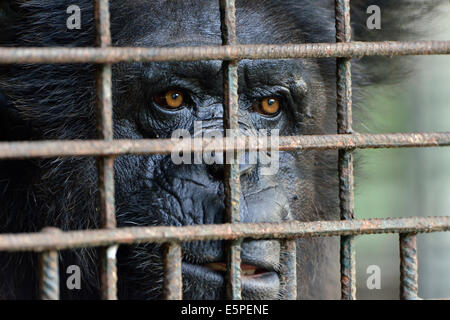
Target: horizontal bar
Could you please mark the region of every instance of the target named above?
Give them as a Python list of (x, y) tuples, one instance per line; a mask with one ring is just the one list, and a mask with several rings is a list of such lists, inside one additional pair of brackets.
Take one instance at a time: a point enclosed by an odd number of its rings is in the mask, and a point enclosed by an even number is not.
[[(267, 138), (245, 137), (237, 137), (233, 148), (232, 138), (214, 139), (204, 138), (202, 144), (193, 143), (194, 139), (185, 139), (181, 142), (169, 139), (116, 140), (112, 141), (94, 140), (63, 140), (23, 142), (0, 142), (0, 159), (50, 157), (96, 156), (142, 154), (169, 154), (178, 150), (189, 152), (231, 151), (234, 149), (238, 151), (253, 151), (270, 149), (270, 144)], [(450, 146), (450, 131), (440, 133), (404, 133), (382, 134), (350, 134), (289, 136), (279, 137), (279, 151), (342, 149), (394, 148)]]
[(104, 229), (62, 232), (57, 235), (50, 235), (46, 233), (0, 234), (0, 251), (30, 251), (61, 250), (75, 248), (106, 246), (114, 244), (185, 242), (204, 240), (266, 239), (289, 239), (311, 237), (324, 237), (350, 235), (396, 233), (416, 233), (450, 231), (450, 216), (441, 216), (439, 217), (412, 217), (408, 218), (332, 221), (301, 222), (297, 221), (278, 223), (248, 223), (213, 225), (195, 225), (179, 227), (166, 226), (121, 228), (109, 230)]
[(214, 60), (270, 59), (307, 58), (381, 56), (414, 55), (427, 55), (450, 54), (450, 41), (423, 41), (401, 42), (388, 41), (390, 42), (360, 42), (338, 43), (319, 43), (276, 45), (247, 45), (159, 48), (118, 47), (110, 48), (93, 48), (89, 47), (79, 48), (56, 47), (46, 48), (38, 48), (22, 47), (14, 48), (4, 47), (0, 48), (0, 64), (22, 64), (29, 63), (33, 64), (80, 63), (110, 64), (122, 62), (152, 62)]
[(163, 267), (164, 269), (163, 296), (165, 300), (182, 300), (182, 272), (181, 268), (182, 258), (182, 252), (181, 245), (172, 241), (171, 243), (165, 243), (163, 246)]

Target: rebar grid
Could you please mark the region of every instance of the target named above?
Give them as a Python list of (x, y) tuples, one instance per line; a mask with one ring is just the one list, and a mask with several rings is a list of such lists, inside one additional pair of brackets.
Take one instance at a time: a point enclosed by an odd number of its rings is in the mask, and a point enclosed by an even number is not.
[[(98, 48), (0, 48), (0, 64), (27, 63), (98, 63), (97, 80), (97, 107), (99, 140), (89, 141), (53, 141), (0, 143), (0, 159), (43, 157), (98, 156), (98, 179), (101, 229), (63, 232), (43, 232), (31, 234), (0, 235), (0, 251), (41, 251), (40, 278), (42, 299), (59, 299), (58, 250), (75, 248), (100, 247), (102, 252), (101, 275), (102, 299), (116, 299), (116, 253), (118, 245), (155, 242), (163, 245), (164, 278), (163, 297), (167, 299), (182, 299), (182, 255), (180, 242), (203, 240), (229, 240), (227, 284), (227, 294), (230, 299), (241, 299), (240, 245), (243, 239), (281, 239), (283, 255), (283, 265), (280, 278), (288, 299), (296, 299), (297, 292), (296, 275), (296, 239), (303, 237), (318, 237), (341, 236), (341, 277), (342, 299), (355, 299), (355, 262), (353, 242), (354, 235), (381, 233), (399, 233), (401, 258), (401, 299), (417, 299), (417, 272), (416, 233), (450, 231), (450, 217), (418, 217), (399, 219), (354, 220), (352, 150), (362, 148), (426, 147), (450, 145), (450, 133), (360, 134), (352, 132), (351, 95), (351, 58), (378, 55), (392, 56), (403, 55), (450, 54), (450, 41), (382, 42), (351, 42), (350, 11), (349, 0), (336, 0), (336, 43), (275, 45), (237, 45), (234, 0), (220, 0), (223, 46), (171, 48), (111, 48), (108, 0), (95, 0), (96, 36)], [(240, 196), (239, 165), (226, 165), (225, 195), (228, 224), (174, 227), (150, 227), (116, 228), (114, 201), (114, 156), (128, 154), (151, 154), (170, 153), (176, 150), (191, 152), (221, 150), (237, 154), (244, 151), (268, 150), (267, 142), (256, 139), (257, 145), (246, 141), (230, 144), (226, 142), (236, 137), (226, 137), (223, 142), (216, 139), (203, 139), (200, 150), (188, 140), (182, 143), (167, 140), (113, 141), (111, 78), (111, 64), (121, 62), (148, 61), (174, 61), (223, 60), (224, 88), (224, 129), (238, 129), (237, 67), (240, 59), (324, 58), (337, 57), (337, 111), (338, 135), (280, 137), (280, 151), (314, 149), (318, 150), (339, 149), (339, 190), (341, 221), (262, 223), (250, 224), (240, 223), (239, 200)], [(259, 146), (253, 150), (252, 145)]]

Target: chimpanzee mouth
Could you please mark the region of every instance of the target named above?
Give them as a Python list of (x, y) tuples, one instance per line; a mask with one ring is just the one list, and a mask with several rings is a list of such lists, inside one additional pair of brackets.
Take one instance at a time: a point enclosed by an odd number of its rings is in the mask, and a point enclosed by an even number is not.
[[(244, 299), (276, 299), (280, 288), (280, 280), (277, 272), (253, 265), (245, 264), (241, 264), (241, 278), (242, 294)], [(220, 262), (209, 263), (202, 265), (193, 264), (183, 261), (182, 266), (183, 278), (189, 281), (189, 279), (198, 284), (203, 283), (210, 288), (224, 288), (227, 268), (226, 263)], [(217, 298), (221, 297), (215, 296)]]
[[(267, 270), (253, 265), (245, 264), (241, 264), (241, 272), (242, 276), (248, 277), (263, 276), (267, 273), (271, 272)], [(204, 267), (208, 268), (214, 271), (222, 272), (223, 273), (227, 271), (227, 267), (226, 263), (222, 262), (215, 262), (213, 263), (209, 263), (204, 265)]]

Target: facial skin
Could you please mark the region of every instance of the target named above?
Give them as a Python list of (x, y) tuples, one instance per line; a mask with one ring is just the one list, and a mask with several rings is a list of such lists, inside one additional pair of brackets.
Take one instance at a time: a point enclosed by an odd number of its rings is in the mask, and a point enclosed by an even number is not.
[[(174, 130), (184, 129), (193, 134), (195, 121), (202, 121), (204, 133), (223, 130), (223, 80), (220, 61), (158, 63), (122, 63), (113, 66), (114, 139), (147, 139), (170, 138)], [(255, 136), (259, 129), (278, 129), (281, 136), (316, 134), (332, 134), (336, 133), (335, 80), (335, 59), (287, 59), (281, 60), (242, 60), (239, 64), (239, 130), (242, 135)], [(223, 164), (175, 165), (169, 155), (139, 156), (119, 156), (115, 162), (116, 217), (118, 227), (168, 225), (219, 224), (225, 222)], [(0, 72), (0, 139), (6, 141), (56, 139), (95, 139), (95, 67), (90, 65), (3, 66)], [(47, 226), (55, 226), (64, 230), (92, 229), (99, 227), (95, 158), (58, 158), (28, 160), (0, 161), (0, 232), (36, 232)], [(332, 220), (339, 219), (337, 207), (337, 151), (299, 151), (279, 153), (279, 170), (273, 175), (261, 175), (262, 164), (241, 165), (241, 192), (240, 205), (242, 222), (266, 222)], [(110, 0), (111, 30), (114, 46), (169, 47), (221, 45), (219, 4), (210, 0), (128, 1)], [(242, 44), (270, 44), (334, 42), (334, 1), (264, 1), (238, 0), (236, 9), (238, 42)], [(0, 20), (5, 31), (0, 37), (1, 45), (30, 46), (94, 46), (92, 1), (78, 1), (82, 11), (82, 30), (66, 30), (66, 8), (73, 3), (66, 0), (32, 1), (12, 1), (7, 12), (15, 12), (7, 22)], [(225, 244), (221, 241), (186, 242), (182, 244), (183, 298), (188, 299), (224, 299), (224, 280)], [(338, 252), (336, 239), (315, 238), (297, 240), (298, 297), (302, 299), (338, 297)], [(118, 297), (124, 299), (156, 299), (161, 297), (162, 267), (160, 247), (155, 244), (120, 246), (118, 253)], [(244, 299), (276, 299), (284, 297), (284, 287), (279, 278), (281, 252), (279, 240), (245, 240), (242, 247), (243, 264), (242, 295)], [(30, 253), (10, 254), (0, 253), (0, 298), (37, 298), (36, 256)], [(60, 265), (62, 284), (67, 276), (64, 272), (69, 265), (79, 265), (82, 271), (82, 289), (70, 291), (61, 285), (62, 299), (91, 299), (99, 297), (98, 254), (94, 248), (62, 251)], [(353, 78), (356, 84), (360, 74), (369, 77), (356, 61)], [(280, 107), (272, 114), (268, 105), (261, 106), (270, 100)], [(361, 1), (353, 0), (355, 7), (362, 6)]]
[[(220, 60), (195, 62), (143, 63), (119, 64), (113, 66), (114, 134), (115, 139), (169, 138), (175, 129), (185, 129), (193, 133), (195, 121), (202, 121), (204, 132), (223, 129), (223, 81)], [(225, 223), (223, 164), (175, 165), (168, 154), (151, 156), (120, 156), (115, 163), (117, 227), (133, 226), (215, 224)], [(241, 60), (239, 66), (239, 125), (241, 135), (255, 136), (259, 129), (279, 129), (281, 135), (334, 133), (333, 92), (333, 79), (326, 78), (329, 61), (299, 60)], [(242, 222), (279, 222), (296, 219), (304, 221), (336, 218), (334, 194), (327, 190), (335, 184), (335, 178), (328, 177), (336, 157), (335, 152), (280, 152), (279, 169), (275, 175), (261, 175), (261, 165), (241, 165), (241, 194), (240, 205)], [(43, 96), (22, 93), (22, 98), (14, 101), (10, 84), (3, 90), (21, 114), (9, 116), (27, 120), (33, 134), (42, 139), (95, 138), (94, 95), (93, 89), (94, 71), (92, 66), (45, 66), (32, 66), (35, 74), (24, 79), (18, 76), (11, 81), (16, 87), (31, 93), (39, 85)], [(219, 5), (211, 1), (136, 1), (126, 4), (111, 0), (112, 34), (116, 46), (173, 47), (221, 44)], [(54, 159), (2, 163), (3, 168), (27, 166), (33, 173), (23, 181), (14, 180), (18, 188), (26, 188), (35, 200), (23, 202), (41, 214), (30, 228), (35, 232), (49, 224), (68, 230), (98, 227), (98, 216), (96, 204), (96, 169), (94, 159), (78, 159)], [(187, 299), (224, 299), (224, 280), (225, 244), (221, 241), (182, 243), (183, 297)], [(160, 298), (161, 291), (162, 265), (159, 245), (121, 246), (118, 253), (119, 298), (144, 299)], [(279, 240), (245, 241), (242, 247), (242, 259), (245, 271), (242, 280), (243, 299), (283, 299), (283, 286), (279, 278), (281, 250)], [(252, 2), (240, 1), (237, 7), (238, 42), (246, 44), (303, 42), (302, 30), (294, 25), (294, 17), (276, 8), (265, 8)], [(306, 298), (313, 287), (316, 295), (330, 291), (315, 280), (320, 271), (326, 278), (331, 245), (329, 240), (299, 240), (299, 294)], [(82, 289), (78, 292), (62, 289), (62, 296), (69, 298), (91, 298), (97, 295), (97, 254), (93, 249), (62, 252), (61, 270), (72, 264), (81, 265), (83, 274)], [(31, 298), (25, 281), (7, 281), (3, 292)], [(273, 115), (264, 114), (259, 108), (264, 99), (275, 99), (280, 109)], [(167, 92), (176, 92), (184, 100), (180, 107), (172, 108), (164, 101)], [(77, 39), (63, 39), (68, 46), (88, 41), (77, 34), (69, 34)], [(34, 284), (35, 276), (23, 262), (18, 270), (29, 271), (28, 281)], [(18, 259), (30, 263), (36, 256), (30, 255), (21, 258), (9, 255), (7, 259)], [(66, 4), (59, 0), (53, 8), (55, 14)], [(8, 189), (3, 198), (11, 202), (12, 189)], [(21, 67), (16, 67), (15, 76), (27, 72)], [(9, 279), (17, 278), (17, 271), (11, 270)], [(54, 23), (62, 22), (64, 16), (55, 16)], [(47, 38), (57, 39), (56, 34), (45, 34)], [(87, 2), (85, 12), (90, 12)]]
[[(197, 62), (146, 63), (122, 64), (114, 68), (116, 100), (113, 105), (119, 106), (115, 115), (116, 137), (128, 139), (155, 138), (170, 138), (174, 129), (185, 129), (193, 134), (195, 121), (202, 121), (204, 131), (223, 130), (223, 80), (220, 61), (201, 61)], [(127, 169), (127, 173), (117, 177), (119, 225), (175, 225), (225, 223), (223, 182), (224, 170), (223, 165), (174, 165), (169, 156), (143, 157), (120, 157), (116, 165)], [(323, 125), (333, 121), (334, 114), (325, 109), (328, 104), (326, 81), (321, 73), (321, 66), (317, 60), (241, 60), (239, 66), (239, 122), (241, 135), (254, 136), (259, 129), (280, 129), (280, 135), (291, 135), (332, 132)], [(242, 222), (279, 222), (296, 219), (307, 220), (333, 217), (333, 210), (323, 214), (319, 204), (315, 206), (318, 184), (314, 175), (321, 175), (315, 165), (320, 160), (318, 152), (280, 152), (280, 168), (274, 176), (261, 175), (261, 165), (241, 165), (241, 194), (240, 205)], [(221, 45), (220, 25), (218, 4), (208, 1), (202, 2), (202, 10), (192, 10), (193, 2), (175, 2), (157, 11), (159, 16), (168, 17), (154, 22), (158, 27), (136, 30), (131, 38), (118, 36), (123, 46), (166, 47)], [(226, 260), (224, 242), (207, 242), (183, 243), (183, 297), (189, 299), (211, 299), (224, 298), (224, 272), (217, 271)], [(279, 240), (252, 241), (246, 240), (243, 245), (242, 256), (243, 264), (256, 268), (256, 274), (242, 276), (243, 299), (275, 299), (283, 297), (283, 287), (279, 279), (281, 250)], [(243, 4), (237, 7), (238, 43), (274, 43), (301, 42), (301, 34), (288, 26), (289, 16), (285, 18), (251, 4)], [(160, 279), (162, 266), (157, 245), (141, 245), (120, 250), (119, 259), (123, 258), (126, 271), (119, 272), (119, 277), (128, 277), (129, 264), (140, 266), (131, 274), (138, 288), (123, 287), (124, 292), (132, 288), (138, 298), (142, 298), (142, 291), (148, 291), (150, 298), (161, 293), (153, 279)], [(278, 98), (281, 110), (274, 117), (258, 113), (253, 106), (270, 97)], [(174, 109), (160, 101), (171, 89), (183, 95), (185, 103), (181, 107)], [(302, 250), (299, 259), (307, 259), (316, 253)], [(299, 278), (307, 279), (313, 272), (307, 276), (304, 269)], [(125, 190), (121, 186), (129, 184), (135, 187)]]

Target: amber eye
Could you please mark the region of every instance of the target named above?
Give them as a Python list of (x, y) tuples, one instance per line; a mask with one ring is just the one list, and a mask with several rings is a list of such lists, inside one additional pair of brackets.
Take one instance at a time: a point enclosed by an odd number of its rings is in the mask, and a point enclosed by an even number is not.
[(280, 102), (278, 98), (274, 97), (269, 97), (262, 99), (258, 104), (254, 106), (254, 110), (259, 113), (266, 116), (274, 116), (278, 114), (280, 110)]
[(183, 94), (180, 90), (172, 89), (174, 90), (169, 90), (161, 94), (157, 95), (153, 97), (155, 102), (159, 105), (165, 108), (170, 109), (177, 109), (184, 105), (184, 99)]

